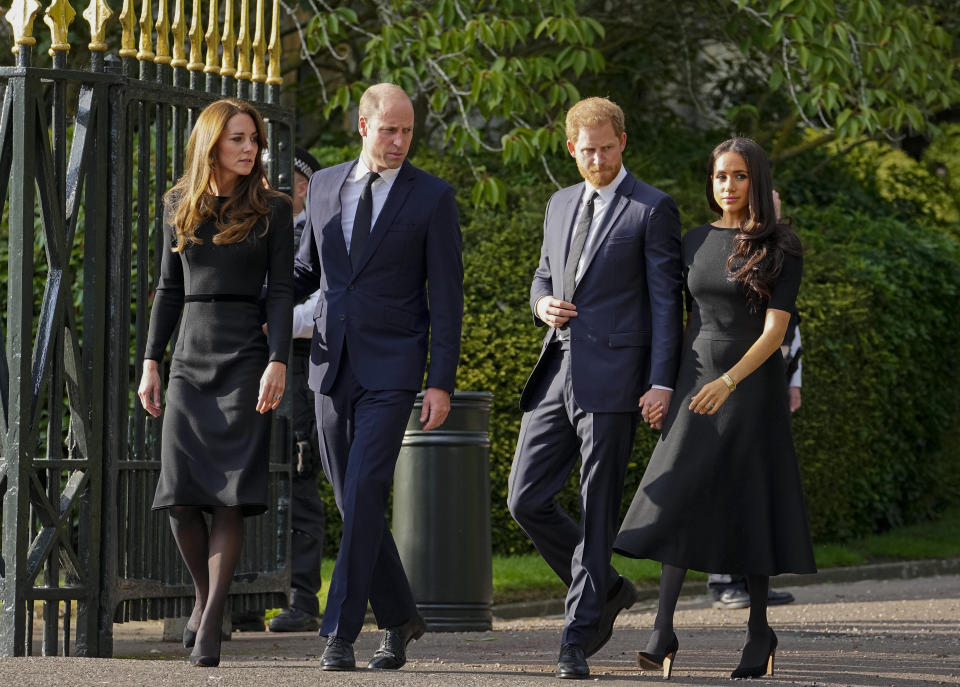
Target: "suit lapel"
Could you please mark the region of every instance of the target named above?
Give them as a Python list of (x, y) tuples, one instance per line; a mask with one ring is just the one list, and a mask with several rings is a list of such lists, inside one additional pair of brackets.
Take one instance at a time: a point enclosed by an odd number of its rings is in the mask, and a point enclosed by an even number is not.
[(331, 250), (335, 251), (337, 256), (349, 264), (349, 256), (342, 229), (342, 218), (341, 191), (345, 182), (356, 166), (356, 160), (353, 164), (347, 165), (332, 179), (331, 186), (337, 189), (337, 194), (324, 194), (328, 204), (320, 217), (329, 217), (334, 221), (324, 222), (322, 229), (323, 234), (322, 241), (331, 243)]
[(360, 272), (377, 249), (413, 187), (415, 176), (415, 168), (405, 159), (391, 187), (384, 205), (372, 229), (356, 268), (355, 275)]
[(628, 205), (628, 197), (633, 192), (634, 178), (628, 174), (617, 188), (610, 207), (606, 211), (601, 225), (594, 240), (590, 242), (587, 253), (584, 257), (584, 265), (580, 282), (584, 278), (590, 266), (600, 247)]

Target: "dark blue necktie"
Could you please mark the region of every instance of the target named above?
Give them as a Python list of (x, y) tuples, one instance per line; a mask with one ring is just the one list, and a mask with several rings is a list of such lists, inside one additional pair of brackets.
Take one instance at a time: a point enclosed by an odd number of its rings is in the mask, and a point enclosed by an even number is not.
[(371, 230), (372, 212), (373, 208), (372, 187), (373, 182), (380, 178), (379, 174), (371, 171), (367, 174), (365, 184), (359, 199), (352, 230), (350, 246), (350, 256), (352, 268), (356, 269), (362, 255), (364, 247)]

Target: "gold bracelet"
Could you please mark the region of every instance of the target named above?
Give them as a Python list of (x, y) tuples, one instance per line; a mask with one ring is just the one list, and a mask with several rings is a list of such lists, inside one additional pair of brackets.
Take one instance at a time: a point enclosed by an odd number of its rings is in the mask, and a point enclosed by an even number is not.
[(721, 375), (721, 378), (727, 386), (730, 392), (734, 392), (737, 387), (737, 382), (726, 372)]

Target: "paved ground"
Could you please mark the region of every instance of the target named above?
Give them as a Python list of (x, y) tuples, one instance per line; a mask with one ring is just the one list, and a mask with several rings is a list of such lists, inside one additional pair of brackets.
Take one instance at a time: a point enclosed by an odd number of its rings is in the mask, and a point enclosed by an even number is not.
[[(234, 634), (234, 640), (224, 644), (224, 661), (218, 669), (197, 669), (186, 664), (186, 650), (161, 641), (161, 623), (133, 623), (116, 626), (115, 659), (32, 658), (0, 659), (0, 685), (13, 687), (43, 685), (145, 685), (151, 687), (204, 687), (324, 685), (497, 687), (562, 685), (553, 675), (562, 619), (550, 617), (496, 621), (492, 633), (428, 634), (410, 647), (410, 663), (398, 673), (323, 673), (317, 668), (321, 645), (313, 634), (277, 635), (266, 633)], [(960, 574), (916, 579), (824, 584), (791, 588), (798, 600), (795, 604), (773, 608), (769, 614), (780, 639), (776, 679), (755, 684), (818, 686), (909, 686), (960, 685)], [(676, 617), (680, 647), (671, 683), (679, 686), (729, 684), (729, 673), (737, 663), (747, 611), (714, 611), (705, 598), (682, 600)], [(590, 661), (593, 681), (612, 686), (661, 682), (660, 674), (638, 672), (634, 657), (653, 621), (653, 608), (648, 604), (621, 615), (611, 642)], [(369, 627), (356, 642), (358, 659), (366, 660), (379, 642), (379, 633)]]

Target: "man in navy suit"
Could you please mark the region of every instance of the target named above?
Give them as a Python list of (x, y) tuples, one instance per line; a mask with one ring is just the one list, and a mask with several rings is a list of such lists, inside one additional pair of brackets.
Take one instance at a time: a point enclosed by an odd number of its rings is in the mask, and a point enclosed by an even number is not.
[(368, 601), (385, 636), (368, 666), (375, 669), (399, 669), (405, 662), (406, 645), (425, 631), (386, 519), (386, 509), (398, 453), (417, 392), (423, 387), (428, 350), (430, 361), (420, 420), (425, 431), (441, 426), (449, 411), (459, 353), (463, 306), (461, 236), (453, 187), (405, 161), (413, 134), (414, 112), (409, 96), (394, 84), (378, 84), (365, 91), (358, 105), (362, 153), (357, 160), (318, 171), (311, 177), (306, 200), (307, 221), (295, 263), (295, 280), (298, 296), (321, 289), (316, 309), (309, 382), (315, 393), (321, 460), (343, 519), (343, 533), (320, 632), (328, 640), (320, 663), (323, 670), (352, 670), (355, 666), (353, 644), (361, 629)]
[[(555, 192), (547, 205), (541, 256), (532, 284), (530, 301), (536, 325), (548, 327), (539, 359), (522, 393), (520, 405), (524, 413), (509, 484), (508, 504), (512, 515), (568, 589), (557, 677), (588, 678), (587, 659), (609, 640), (617, 613), (635, 602), (637, 590), (611, 566), (612, 543), (617, 530), (624, 478), (636, 429), (638, 408), (646, 421), (648, 408), (660, 403), (667, 408), (679, 363), (682, 319), (682, 287), (679, 216), (670, 196), (634, 178), (621, 164), (626, 141), (623, 112), (606, 98), (588, 98), (571, 107), (566, 119), (567, 145), (585, 182)], [(575, 522), (555, 500), (580, 457), (582, 461), (580, 476), (580, 523)]]

